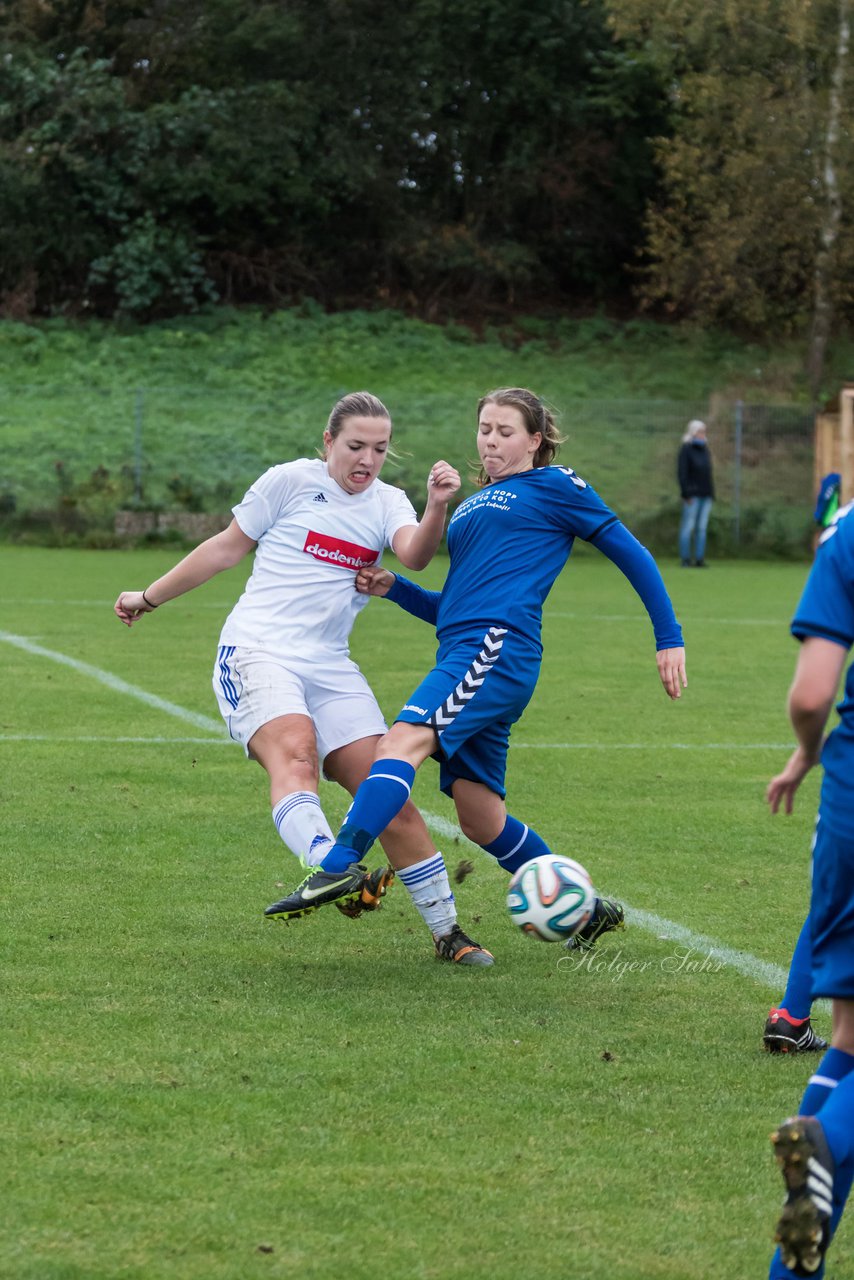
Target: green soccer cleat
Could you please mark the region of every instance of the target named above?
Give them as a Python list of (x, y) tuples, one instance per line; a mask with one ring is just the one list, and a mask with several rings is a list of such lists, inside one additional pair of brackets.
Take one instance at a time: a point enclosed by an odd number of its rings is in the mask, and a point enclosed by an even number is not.
[(265, 909), (265, 917), (286, 920), (296, 919), (313, 912), (323, 906), (334, 903), (343, 906), (347, 903), (355, 905), (360, 903), (363, 890), (368, 886), (367, 899), (359, 909), (374, 909), (370, 904), (385, 892), (385, 886), (378, 892), (372, 891), (367, 883), (372, 879), (364, 865), (355, 864), (343, 872), (329, 872), (320, 867), (314, 867), (296, 889), (285, 898)]
[(784, 1265), (797, 1276), (813, 1276), (820, 1270), (830, 1241), (830, 1222), (832, 1210), (834, 1162), (820, 1123), (815, 1117), (795, 1117), (784, 1122), (771, 1136), (775, 1155), (786, 1185), (787, 1196), (777, 1227), (775, 1236)]
[(589, 918), (564, 945), (567, 950), (592, 950), (596, 942), (601, 935), (612, 930), (625, 929), (625, 919), (622, 905), (611, 899), (599, 897)]
[(457, 964), (472, 966), (490, 966), (495, 963), (492, 954), (468, 937), (457, 924), (450, 932), (434, 939), (437, 958)]

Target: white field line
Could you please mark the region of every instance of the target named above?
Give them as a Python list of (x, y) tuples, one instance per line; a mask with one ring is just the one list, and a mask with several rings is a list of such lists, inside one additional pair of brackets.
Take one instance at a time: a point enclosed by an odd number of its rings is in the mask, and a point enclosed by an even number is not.
[(145, 745), (161, 745), (182, 744), (205, 745), (218, 747), (234, 745), (229, 737), (207, 738), (168, 736), (145, 736), (85, 735), (26, 734), (0, 734), (0, 742), (110, 743)]
[[(786, 970), (747, 953), (729, 948), (715, 939), (695, 932), (677, 923), (641, 909), (624, 904), (628, 921), (662, 938), (679, 943), (692, 951), (718, 961), (765, 986), (782, 991), (787, 977)], [(223, 738), (226, 729), (218, 722), (162, 699), (99, 668), (37, 645), (23, 637), (0, 631), (0, 641), (14, 645), (33, 655), (57, 662), (94, 679), (116, 692), (132, 697), (182, 720), (216, 732)], [(437, 834), (460, 841), (466, 846), (477, 848), (462, 835), (457, 826), (440, 815), (422, 811), (426, 821)]]
[(10, 644), (34, 656), (41, 657), (68, 667), (99, 682), (116, 692), (130, 696), (158, 710), (163, 711), (200, 729), (208, 730), (220, 736), (227, 736), (227, 732), (222, 722), (172, 703), (131, 684), (104, 670), (61, 653), (43, 647), (22, 636), (0, 631), (0, 641)]
[[(787, 971), (781, 967), (762, 960), (749, 953), (730, 948), (711, 937), (697, 933), (677, 923), (642, 909), (632, 907), (624, 903), (627, 922), (654, 934), (660, 939), (676, 942), (702, 958), (707, 956), (766, 986), (782, 992), (786, 985)], [(453, 839), (474, 850), (479, 848), (463, 836), (454, 822), (422, 809), (422, 815), (435, 833)]]

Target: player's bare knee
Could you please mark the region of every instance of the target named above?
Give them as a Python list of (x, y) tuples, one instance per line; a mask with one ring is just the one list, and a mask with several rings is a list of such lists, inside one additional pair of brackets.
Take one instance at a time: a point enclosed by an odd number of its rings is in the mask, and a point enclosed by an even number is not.
[(394, 836), (405, 838), (411, 838), (413, 834), (424, 829), (424, 822), (414, 804), (408, 800), (404, 806), (389, 824), (386, 830)]
[(317, 756), (305, 755), (307, 756), (296, 756), (287, 762), (287, 769), (292, 777), (300, 782), (299, 789), (316, 789), (319, 777), (319, 769)]
[(477, 845), (482, 846), (490, 843), (500, 835), (503, 824), (496, 825), (488, 816), (484, 817), (476, 814), (458, 814), (461, 832), (466, 838)]
[(281, 750), (267, 751), (259, 761), (267, 772), (275, 789), (279, 789), (282, 794), (300, 790), (316, 791), (319, 779), (319, 764), (316, 752), (309, 750)]

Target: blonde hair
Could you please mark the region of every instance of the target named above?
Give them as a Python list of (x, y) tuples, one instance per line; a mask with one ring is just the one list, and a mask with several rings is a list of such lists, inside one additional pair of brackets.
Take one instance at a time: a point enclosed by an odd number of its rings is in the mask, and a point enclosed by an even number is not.
[(698, 419), (690, 421), (687, 426), (686, 431), (683, 437), (683, 443), (692, 442), (701, 431), (706, 432), (706, 422)]
[[(477, 418), (479, 424), (481, 412), (486, 404), (496, 404), (517, 409), (521, 413), (524, 425), (529, 435), (540, 434), (542, 438), (533, 460), (533, 466), (537, 468), (551, 465), (566, 437), (560, 433), (552, 410), (533, 392), (524, 388), (501, 388), (489, 392), (478, 401)], [(488, 483), (488, 477), (481, 466), (476, 476), (477, 482), (481, 485)]]

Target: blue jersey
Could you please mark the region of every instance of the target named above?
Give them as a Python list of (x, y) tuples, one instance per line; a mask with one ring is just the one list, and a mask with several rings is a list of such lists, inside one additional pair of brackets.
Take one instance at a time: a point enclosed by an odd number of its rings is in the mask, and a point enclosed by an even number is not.
[(576, 536), (595, 544), (625, 572), (645, 602), (654, 624), (658, 648), (682, 646), (682, 636), (652, 557), (632, 537), (597, 493), (569, 468), (560, 465), (531, 469), (492, 483), (464, 501), (454, 513), (448, 528), (449, 573), (437, 602), (435, 624), (440, 641), (460, 635), (482, 633), (485, 624), (503, 626), (540, 645), (543, 603), (570, 555)]
[(449, 570), (442, 592), (429, 592), (397, 575), (387, 597), (414, 615), (435, 624), (439, 643), (435, 667), (416, 689), (396, 719), (431, 726), (438, 737), (442, 790), (451, 795), (455, 779), (477, 781), (503, 797), (507, 749), (511, 727), (521, 716), (538, 680), (541, 652), (542, 605), (579, 536), (593, 543), (622, 570), (642, 599), (652, 620), (658, 648), (682, 647), (681, 632), (655, 561), (592, 489), (569, 468), (554, 466), (529, 470), (491, 484), (461, 504), (450, 522), (448, 536)]
[[(835, 642), (849, 650), (854, 642), (854, 502), (838, 511), (832, 522), (822, 535), (815, 559), (791, 626), (792, 634), (801, 639), (814, 635)], [(844, 695), (837, 708), (841, 721), (827, 738), (822, 754), (824, 773), (821, 798), (821, 819), (839, 830), (851, 830), (854, 825), (854, 663), (847, 670)]]

